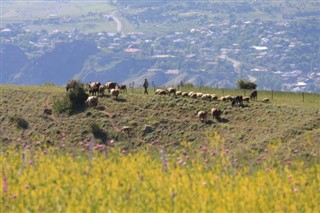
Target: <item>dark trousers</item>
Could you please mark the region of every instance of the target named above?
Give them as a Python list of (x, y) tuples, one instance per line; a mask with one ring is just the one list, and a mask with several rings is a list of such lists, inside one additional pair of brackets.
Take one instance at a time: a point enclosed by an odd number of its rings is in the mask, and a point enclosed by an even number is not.
[(148, 94), (147, 87), (145, 87), (144, 90), (144, 94)]

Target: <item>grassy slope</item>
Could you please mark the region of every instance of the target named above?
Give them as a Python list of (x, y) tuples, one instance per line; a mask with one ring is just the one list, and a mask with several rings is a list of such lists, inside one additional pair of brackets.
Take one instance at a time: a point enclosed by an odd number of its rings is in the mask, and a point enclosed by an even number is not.
[[(171, 149), (177, 149), (182, 142), (186, 141), (190, 142), (191, 147), (205, 145), (210, 139), (209, 135), (219, 133), (225, 142), (225, 146), (239, 159), (250, 159), (252, 154), (264, 151), (264, 149), (272, 147), (278, 149), (278, 158), (287, 159), (295, 156), (304, 159), (319, 159), (320, 127), (320, 94), (306, 94), (302, 103), (302, 94), (288, 93), (274, 93), (271, 103), (267, 104), (260, 102), (249, 103), (246, 108), (231, 108), (229, 103), (211, 102), (180, 97), (176, 98), (165, 96), (156, 96), (151, 89), (149, 95), (142, 95), (137, 87), (135, 93), (121, 94), (119, 102), (107, 96), (99, 99), (99, 107), (87, 109), (71, 116), (44, 115), (44, 108), (51, 108), (53, 96), (62, 96), (65, 92), (63, 87), (41, 86), (29, 86), (1, 85), (1, 123), (0, 132), (2, 143), (17, 142), (20, 137), (24, 140), (35, 143), (48, 144), (65, 144), (68, 148), (79, 147), (80, 142), (90, 139), (89, 123), (94, 121), (105, 131), (110, 139), (114, 137), (116, 146), (127, 148), (134, 147), (146, 147), (155, 141), (155, 146), (164, 145)], [(222, 117), (225, 121), (220, 123), (210, 118), (207, 124), (202, 123), (195, 117), (198, 110), (209, 110), (213, 107), (218, 107), (225, 111)], [(21, 137), (22, 130), (18, 129), (10, 119), (16, 115), (28, 121), (29, 127)], [(223, 94), (240, 94), (244, 91), (202, 89), (203, 92), (215, 93), (219, 96)], [(125, 125), (133, 126), (132, 137), (130, 138), (119, 130)], [(143, 129), (146, 124), (155, 127), (155, 131), (147, 134), (143, 133)], [(259, 99), (266, 97), (271, 98), (271, 93), (259, 92)], [(185, 90), (200, 90), (195, 88), (185, 88)]]

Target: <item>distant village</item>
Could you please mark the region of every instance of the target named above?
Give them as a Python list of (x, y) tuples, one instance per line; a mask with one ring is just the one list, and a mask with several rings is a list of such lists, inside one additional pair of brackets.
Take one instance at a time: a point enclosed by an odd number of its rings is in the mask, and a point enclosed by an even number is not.
[[(95, 33), (83, 33), (76, 27), (71, 31), (64, 31), (59, 29), (59, 25), (69, 23), (77, 23), (86, 17), (73, 18), (68, 16), (60, 17), (55, 14), (51, 14), (45, 19), (33, 21), (32, 25), (52, 24), (58, 27), (52, 31), (42, 30), (34, 32), (28, 29), (28, 23), (20, 23), (8, 25), (1, 29), (1, 42), (16, 44), (33, 57), (40, 55), (54, 48), (57, 43), (79, 40), (90, 40), (95, 41), (98, 48), (104, 51), (141, 58), (166, 59), (162, 64), (149, 70), (150, 71), (164, 72), (171, 75), (178, 75), (183, 71), (191, 71), (207, 73), (213, 72), (218, 66), (221, 61), (231, 64), (234, 72), (238, 77), (257, 82), (260, 87), (268, 89), (273, 88), (281, 90), (320, 92), (320, 56), (319, 41), (320, 37), (307, 36), (311, 29), (306, 29), (305, 36), (301, 34), (302, 26), (293, 26), (287, 22), (276, 23), (272, 22), (263, 22), (258, 19), (247, 21), (209, 21), (202, 19), (196, 25), (185, 31), (173, 31), (165, 34), (159, 33), (132, 32), (126, 33), (121, 31), (112, 33), (103, 31)], [(104, 19), (108, 22), (115, 22), (114, 17), (107, 14), (97, 14), (91, 13), (87, 16)], [(178, 65), (167, 59), (179, 61)]]

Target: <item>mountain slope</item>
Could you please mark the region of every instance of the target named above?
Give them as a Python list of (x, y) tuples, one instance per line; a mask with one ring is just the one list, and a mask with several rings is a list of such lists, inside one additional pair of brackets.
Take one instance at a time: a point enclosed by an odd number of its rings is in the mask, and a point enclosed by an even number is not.
[(1, 64), (1, 83), (8, 83), (10, 82), (10, 78), (21, 70), (23, 66), (27, 64), (28, 62), (28, 58), (26, 54), (24, 53), (22, 49), (15, 45), (9, 44), (2, 44), (2, 48), (0, 52)]
[(56, 44), (56, 47), (50, 52), (38, 57), (31, 59), (29, 63), (22, 68), (19, 72), (18, 75), (14, 76), (10, 82), (17, 84), (32, 84), (30, 85), (42, 84), (46, 82), (52, 82), (59, 85), (63, 85), (77, 73), (81, 70), (87, 58), (94, 53), (99, 52), (94, 42), (78, 40), (71, 42), (65, 42)]

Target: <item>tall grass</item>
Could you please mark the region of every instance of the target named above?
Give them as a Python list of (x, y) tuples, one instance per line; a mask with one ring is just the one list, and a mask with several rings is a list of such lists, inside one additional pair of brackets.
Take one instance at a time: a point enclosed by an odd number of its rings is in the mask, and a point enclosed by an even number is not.
[[(137, 153), (125, 154), (102, 145), (93, 147), (94, 152), (69, 154), (60, 149), (36, 150), (30, 147), (2, 150), (1, 157), (2, 170), (1, 175), (1, 211), (6, 212), (150, 212), (320, 212), (320, 178), (319, 174), (320, 164), (316, 163), (308, 167), (299, 162), (280, 162), (266, 159), (262, 162), (243, 165), (231, 156), (216, 137), (211, 145), (192, 151), (187, 149), (168, 154), (163, 149), (161, 155), (155, 149)], [(110, 152), (106, 156), (106, 149)]]

